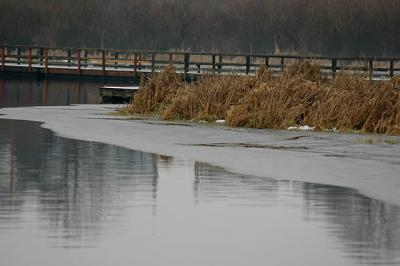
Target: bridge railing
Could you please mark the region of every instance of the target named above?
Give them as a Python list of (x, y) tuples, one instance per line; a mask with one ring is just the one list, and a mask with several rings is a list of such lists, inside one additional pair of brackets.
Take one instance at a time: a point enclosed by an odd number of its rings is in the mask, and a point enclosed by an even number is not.
[(211, 73), (224, 74), (228, 73), (235, 74), (254, 74), (260, 66), (264, 65), (272, 71), (280, 72), (292, 64), (301, 60), (308, 60), (312, 63), (318, 65), (323, 73), (330, 75), (341, 72), (356, 73), (368, 73), (373, 76), (384, 77), (390, 77), (400, 74), (400, 58), (374, 57), (332, 57), (310, 56), (273, 55), (263, 54), (233, 54), (199, 53), (171, 52), (101, 49), (79, 48), (58, 48), (15, 46), (2, 46), (0, 50), (1, 60), (1, 67), (4, 71), (5, 66), (18, 66), (25, 67), (30, 71), (41, 68), (47, 71), (52, 68), (76, 69), (78, 74), (83, 70), (114, 71), (143, 72), (151, 73), (160, 71), (170, 64), (174, 66), (178, 72), (185, 74), (198, 74)]

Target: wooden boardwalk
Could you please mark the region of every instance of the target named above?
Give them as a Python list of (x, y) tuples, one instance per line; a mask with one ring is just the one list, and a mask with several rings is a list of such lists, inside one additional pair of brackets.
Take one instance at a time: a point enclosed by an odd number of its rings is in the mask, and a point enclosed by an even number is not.
[(260, 66), (264, 65), (275, 72), (280, 72), (292, 64), (300, 60), (308, 60), (312, 63), (320, 66), (322, 72), (327, 75), (333, 75), (340, 72), (357, 73), (364, 73), (379, 79), (400, 75), (400, 58), (372, 57), (320, 57), (258, 54), (231, 54), (171, 52), (98, 49), (29, 47), (23, 46), (2, 46), (0, 50), (1, 61), (0, 74), (23, 74), (44, 77), (48, 76), (81, 78), (82, 77), (102, 78), (135, 79), (161, 71), (171, 63), (185, 79), (195, 79), (199, 76), (207, 73), (249, 75), (254, 75)]

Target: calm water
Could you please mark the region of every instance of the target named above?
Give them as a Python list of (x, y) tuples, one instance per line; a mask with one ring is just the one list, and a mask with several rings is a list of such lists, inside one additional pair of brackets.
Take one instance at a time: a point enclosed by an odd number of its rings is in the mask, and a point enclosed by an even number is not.
[(0, 108), (8, 107), (31, 106), (45, 105), (60, 106), (75, 104), (95, 104), (100, 103), (98, 88), (104, 85), (133, 85), (128, 83), (108, 82), (104, 83), (98, 82), (65, 81), (45, 80), (12, 79), (0, 79)]
[[(148, 265), (336, 265), (400, 265), (400, 209), (360, 195), (351, 189), (238, 175), (210, 165), (139, 152), (104, 144), (65, 139), (43, 129), (37, 123), (0, 120), (0, 266), (69, 265), (101, 266)], [(0, 107), (40, 105), (62, 105), (99, 102), (98, 89), (103, 83), (67, 81), (0, 80)]]
[(210, 165), (139, 152), (109, 145), (61, 138), (31, 122), (0, 120), (0, 265), (24, 266), (29, 265), (83, 265), (87, 266), (118, 265), (372, 265), (395, 265), (400, 263), (400, 209), (360, 195), (353, 190), (345, 188), (244, 176), (231, 173)]

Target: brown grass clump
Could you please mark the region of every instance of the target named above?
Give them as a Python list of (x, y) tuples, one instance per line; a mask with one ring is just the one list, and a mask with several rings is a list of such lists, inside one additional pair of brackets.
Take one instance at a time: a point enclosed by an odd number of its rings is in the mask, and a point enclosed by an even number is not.
[(256, 76), (214, 75), (207, 75), (190, 85), (182, 81), (175, 73), (174, 69), (170, 67), (146, 83), (135, 96), (133, 103), (128, 108), (130, 113), (150, 115), (159, 115), (165, 119), (189, 119), (213, 121), (217, 119), (225, 119), (228, 126), (260, 128), (285, 129), (290, 126), (310, 125), (322, 130), (335, 128), (342, 131), (358, 131), (393, 134), (400, 134), (400, 78), (394, 78), (389, 81), (373, 81), (367, 77), (362, 76), (341, 74), (331, 79), (327, 79), (322, 76), (319, 68), (305, 61), (293, 65), (278, 76), (274, 76), (264, 67), (260, 67)]
[(228, 125), (233, 126), (260, 128), (268, 128), (279, 129), (297, 125), (302, 125), (310, 112), (315, 109), (314, 105), (317, 101), (324, 89), (320, 83), (322, 79), (320, 72), (317, 73), (314, 66), (304, 62), (300, 62), (286, 70), (281, 76), (273, 79), (269, 78), (261, 82), (256, 89), (248, 93), (238, 105), (232, 107), (227, 114), (226, 120)]
[(147, 115), (156, 115), (160, 113), (167, 106), (171, 103), (175, 96), (178, 91), (182, 88), (187, 87), (187, 84), (182, 81), (178, 74), (176, 74), (174, 66), (167, 66), (163, 72), (154, 76), (148, 80), (140, 90), (136, 93), (132, 103), (127, 107), (126, 107), (124, 111), (134, 114)]
[(247, 76), (224, 76), (208, 75), (200, 79), (197, 83), (193, 84), (187, 89), (181, 89), (163, 114), (162, 114), (165, 119), (190, 119), (212, 121), (225, 118), (229, 109), (240, 101), (255, 85), (255, 79)]
[(290, 65), (288, 69), (287, 70), (283, 72), (283, 78), (286, 79), (290, 79), (294, 77), (303, 79), (315, 82), (318, 82), (323, 80), (323, 78), (322, 74), (318, 65), (312, 65), (309, 61), (305, 60), (301, 60), (303, 61), (300, 61), (295, 64)]
[(308, 116), (308, 122), (322, 129), (327, 129), (336, 127), (343, 131), (356, 130), (368, 132), (396, 134), (400, 134), (400, 95), (399, 84), (397, 80), (378, 82), (367, 79), (361, 76), (340, 75), (328, 83), (329, 87), (319, 100), (316, 110)]

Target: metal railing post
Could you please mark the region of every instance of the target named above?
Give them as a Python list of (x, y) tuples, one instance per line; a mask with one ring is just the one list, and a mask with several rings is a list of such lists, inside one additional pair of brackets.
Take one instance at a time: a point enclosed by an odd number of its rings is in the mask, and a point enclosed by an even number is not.
[(44, 50), (45, 54), (45, 72), (47, 75), (48, 71), (49, 60), (48, 55), (48, 48), (45, 48), (45, 52)]
[(69, 67), (71, 67), (71, 61), (72, 53), (70, 49), (67, 50), (67, 54), (68, 60), (67, 58), (68, 66)]
[(374, 70), (373, 67), (373, 60), (369, 60), (368, 70), (369, 72), (369, 74), (372, 78)]
[(86, 67), (88, 67), (88, 61), (89, 63), (88, 56), (88, 51), (86, 50), (84, 50), (84, 67), (88, 68)]
[(218, 75), (219, 74), (221, 73), (223, 60), (222, 55), (219, 55), (218, 71)]
[(212, 68), (213, 74), (215, 74), (216, 66), (216, 55), (214, 54), (212, 54)]
[(19, 46), (17, 49), (17, 64), (20, 65), (21, 61), (21, 49)]
[(45, 48), (39, 48), (38, 53), (39, 51), (39, 65), (42, 66), (43, 64), (44, 49)]
[(78, 74), (81, 74), (81, 50), (79, 49), (77, 49), (77, 62), (78, 70)]
[(151, 58), (151, 73), (154, 73), (155, 69), (155, 53), (152, 53)]
[(250, 72), (250, 66), (251, 58), (248, 54), (246, 57), (246, 74), (249, 74)]
[(106, 66), (106, 53), (103, 49), (102, 52), (102, 68), (103, 74), (105, 74)]
[(5, 63), (6, 47), (4, 46), (2, 46), (1, 62), (2, 70), (6, 69), (5, 68)]
[(389, 69), (390, 73), (390, 77), (393, 77), (394, 73), (394, 60), (392, 60), (394, 59), (390, 60), (390, 71)]
[(29, 72), (32, 72), (32, 48), (29, 48), (28, 53), (28, 64)]
[(137, 69), (138, 59), (138, 55), (135, 51), (134, 56), (134, 75), (136, 78), (137, 74)]
[(332, 74), (335, 75), (337, 71), (337, 59), (332, 59), (331, 68), (332, 70)]
[(185, 53), (184, 58), (184, 70), (185, 78), (187, 74), (188, 74), (189, 70), (190, 54), (189, 53)]

